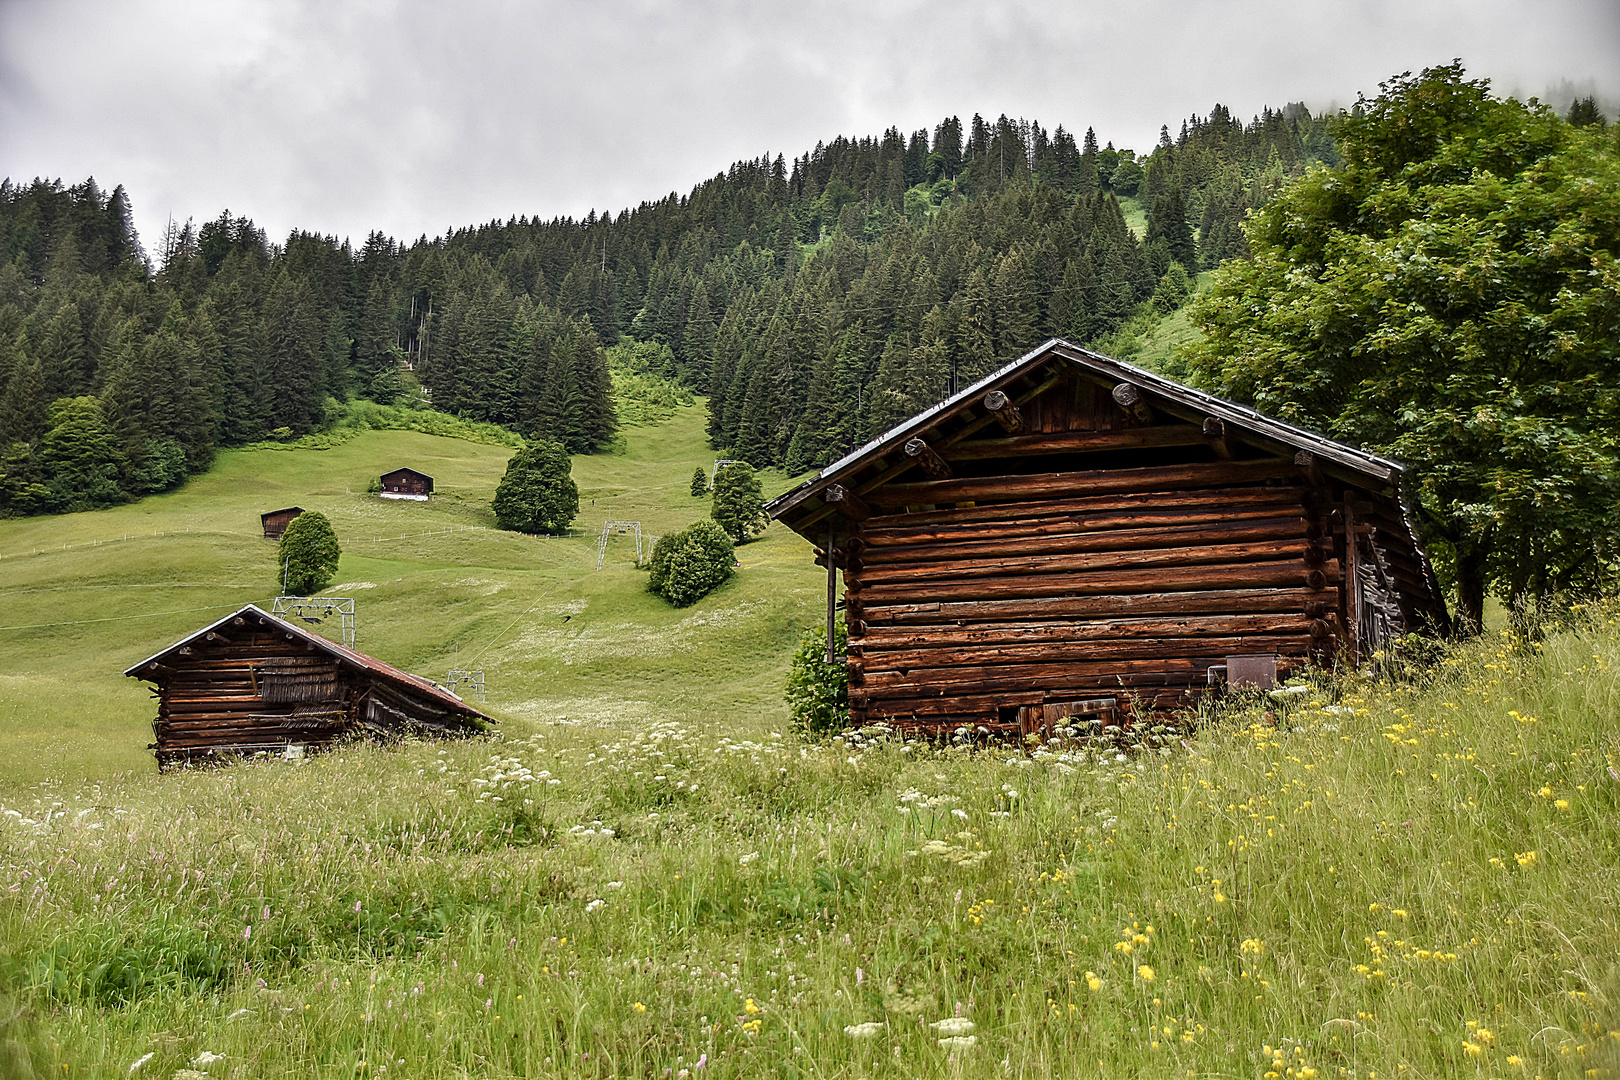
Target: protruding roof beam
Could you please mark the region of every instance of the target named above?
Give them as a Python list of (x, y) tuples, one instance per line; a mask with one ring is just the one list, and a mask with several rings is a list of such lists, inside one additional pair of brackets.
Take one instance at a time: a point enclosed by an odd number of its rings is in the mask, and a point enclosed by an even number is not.
[(843, 485), (839, 484), (832, 484), (825, 489), (822, 496), (824, 501), (850, 520), (858, 522), (867, 520), (871, 515), (871, 511), (864, 501)]
[(992, 390), (983, 399), (983, 407), (994, 416), (997, 421), (1008, 434), (1017, 434), (1024, 430), (1025, 425), (1021, 411), (1002, 390)]
[(907, 456), (916, 460), (923, 470), (930, 478), (938, 480), (948, 479), (954, 474), (951, 466), (921, 437), (913, 437), (904, 444), (904, 451)]
[(1144, 424), (1152, 419), (1152, 410), (1144, 398), (1140, 388), (1129, 382), (1121, 382), (1114, 387), (1111, 394), (1113, 400), (1133, 423)]
[(1220, 417), (1206, 417), (1203, 422), (1202, 427), (1204, 439), (1216, 456), (1224, 460), (1230, 460), (1233, 456), (1233, 452), (1227, 439), (1225, 423)]

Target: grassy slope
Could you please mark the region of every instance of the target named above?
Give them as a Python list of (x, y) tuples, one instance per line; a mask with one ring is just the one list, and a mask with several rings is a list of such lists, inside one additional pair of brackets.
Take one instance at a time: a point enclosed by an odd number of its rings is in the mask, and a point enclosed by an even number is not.
[[(0, 788), (48, 777), (95, 777), (150, 768), (148, 688), (120, 675), (123, 669), (240, 604), (274, 596), (274, 546), (257, 535), (260, 511), (295, 503), (331, 516), (345, 547), (338, 582), (328, 592), (357, 598), (359, 648), (408, 670), (440, 678), (455, 660), (487, 671), (490, 710), (524, 733), (531, 721), (561, 716), (610, 724), (663, 716), (696, 723), (780, 724), (787, 649), (799, 628), (816, 623), (821, 582), (802, 541), (779, 526), (740, 550), (743, 571), (716, 595), (682, 612), (643, 592), (631, 537), (613, 537), (603, 571), (595, 571), (595, 536), (603, 519), (641, 520), (647, 538), (678, 528), (707, 513), (707, 503), (687, 494), (692, 471), (713, 461), (702, 440), (701, 402), (659, 426), (627, 429), (621, 453), (574, 459), (582, 503), (574, 537), (546, 540), (486, 530), (367, 542), (361, 539), (494, 524), (487, 507), (510, 450), (410, 432), (371, 432), (331, 450), (225, 452), (214, 469), (176, 492), (111, 510), (0, 523), (0, 591), (6, 628), (182, 610), (159, 617), (3, 631), (0, 641)], [(385, 501), (363, 494), (370, 476), (404, 462), (436, 476), (436, 498), (429, 504)]]

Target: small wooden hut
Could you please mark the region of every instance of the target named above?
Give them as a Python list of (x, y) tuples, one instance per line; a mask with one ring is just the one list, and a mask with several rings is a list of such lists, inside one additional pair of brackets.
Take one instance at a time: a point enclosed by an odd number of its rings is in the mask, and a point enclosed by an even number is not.
[(433, 478), (425, 473), (406, 467), (382, 474), (380, 478), (381, 490), (380, 495), (384, 498), (426, 501), (432, 495), (434, 484)]
[(261, 514), (261, 522), (264, 539), (279, 540), (285, 531), (289, 523), (304, 512), (303, 508), (296, 506), (270, 511)]
[(1132, 715), (1188, 705), (1213, 688), (1244, 683), (1264, 686), (1307, 663), (1364, 662), (1404, 632), (1446, 627), (1444, 601), (1400, 495), (1401, 465), (1055, 339), (869, 443), (767, 505), (768, 512), (817, 546), (818, 563), (828, 566), (828, 628), (832, 629), (837, 569), (844, 571), (851, 719), (928, 732), (959, 728), (1026, 733), (1076, 715), (1130, 724)]
[(263, 752), (296, 756), (350, 738), (392, 739), (408, 735), (463, 736), (482, 732), (492, 719), (427, 679), (411, 675), (248, 605), (126, 670), (125, 675), (157, 684), (158, 711), (152, 746), (160, 767)]

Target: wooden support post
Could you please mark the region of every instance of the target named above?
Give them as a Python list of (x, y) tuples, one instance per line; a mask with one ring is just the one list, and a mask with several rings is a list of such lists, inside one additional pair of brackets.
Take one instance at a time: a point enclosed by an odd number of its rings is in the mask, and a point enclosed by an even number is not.
[(1211, 449), (1220, 459), (1229, 460), (1233, 458), (1233, 452), (1227, 440), (1224, 421), (1216, 417), (1207, 417), (1203, 422), (1203, 431), (1204, 439)]
[(1294, 464), (1312, 486), (1322, 486), (1323, 478), (1319, 463), (1316, 457), (1312, 452), (1305, 450), (1299, 450), (1294, 457)]
[(931, 478), (937, 480), (949, 479), (953, 474), (951, 466), (921, 438), (912, 438), (905, 443), (904, 452), (909, 457), (915, 458), (926, 474)]
[(832, 506), (841, 514), (850, 520), (858, 522), (863, 521), (871, 516), (870, 508), (854, 492), (839, 484), (834, 484), (823, 490), (823, 501)]
[(1122, 382), (1114, 387), (1111, 396), (1114, 401), (1134, 424), (1148, 423), (1152, 416), (1151, 408), (1144, 399), (1139, 387), (1128, 382)]
[(1021, 412), (1002, 391), (996, 390), (988, 393), (983, 400), (983, 407), (991, 413), (1008, 434), (1017, 434), (1023, 430), (1025, 425)]
[(831, 664), (835, 662), (834, 646), (835, 640), (836, 574), (834, 551), (836, 536), (836, 518), (829, 516), (828, 521), (827, 541), (825, 546), (827, 571), (826, 616), (826, 645), (825, 662)]

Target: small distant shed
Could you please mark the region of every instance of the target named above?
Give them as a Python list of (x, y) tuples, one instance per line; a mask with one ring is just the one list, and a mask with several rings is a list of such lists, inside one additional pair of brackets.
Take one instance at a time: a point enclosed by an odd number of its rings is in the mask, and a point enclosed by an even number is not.
[(380, 476), (381, 497), (385, 498), (427, 501), (433, 492), (434, 482), (432, 477), (424, 473), (407, 467), (394, 470)]
[(297, 756), (352, 738), (387, 740), (411, 735), (449, 737), (478, 735), (494, 720), (435, 683), (407, 673), (248, 605), (126, 670), (125, 675), (157, 684), (158, 711), (152, 745), (160, 768), (255, 753)]
[(261, 521), (264, 538), (274, 540), (279, 540), (292, 520), (301, 515), (305, 511), (300, 507), (295, 506), (261, 513)]
[(1189, 705), (1219, 686), (1266, 686), (1305, 665), (1374, 661), (1402, 633), (1445, 630), (1446, 607), (1402, 497), (1403, 466), (1063, 341), (1053, 340), (880, 436), (766, 506), (771, 515), (817, 546), (828, 575), (828, 619), (831, 624), (837, 570), (844, 572), (850, 719), (935, 734), (961, 728), (1024, 734), (1068, 717), (1103, 717), (1126, 726), (1146, 715)]

